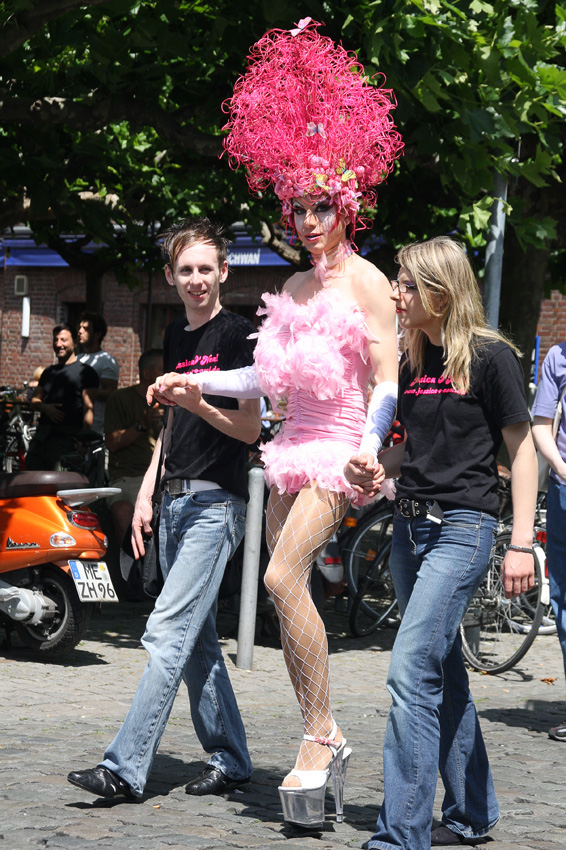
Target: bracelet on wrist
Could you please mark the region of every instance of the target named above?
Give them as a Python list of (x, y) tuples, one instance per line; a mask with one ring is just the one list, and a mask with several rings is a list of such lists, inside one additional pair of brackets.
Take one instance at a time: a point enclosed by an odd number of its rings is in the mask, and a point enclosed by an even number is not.
[(526, 547), (520, 546), (513, 544), (509, 544), (507, 547), (508, 550), (516, 551), (521, 552), (532, 554), (534, 555), (534, 549), (530, 547)]

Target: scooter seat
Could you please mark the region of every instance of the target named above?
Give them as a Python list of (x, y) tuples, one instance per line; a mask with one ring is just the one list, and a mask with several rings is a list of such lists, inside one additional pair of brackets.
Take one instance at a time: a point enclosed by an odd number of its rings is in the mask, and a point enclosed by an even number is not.
[(62, 471), (27, 471), (29, 472), (0, 473), (0, 499), (8, 499), (35, 496), (55, 495), (59, 490), (80, 489), (90, 486), (88, 478), (82, 473)]

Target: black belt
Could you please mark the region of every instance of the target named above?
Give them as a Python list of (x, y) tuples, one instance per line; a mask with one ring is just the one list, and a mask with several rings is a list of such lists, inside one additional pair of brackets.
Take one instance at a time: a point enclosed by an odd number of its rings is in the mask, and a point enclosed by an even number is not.
[(437, 522), (442, 522), (443, 512), (437, 502), (429, 500), (425, 501), (405, 499), (399, 499), (396, 503), (398, 509), (403, 516), (407, 518), (412, 518), (420, 516), (427, 517)]

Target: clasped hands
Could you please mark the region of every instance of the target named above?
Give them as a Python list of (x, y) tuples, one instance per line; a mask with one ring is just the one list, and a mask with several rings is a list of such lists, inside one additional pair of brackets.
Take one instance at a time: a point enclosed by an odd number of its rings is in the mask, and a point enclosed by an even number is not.
[(380, 492), (382, 483), (385, 479), (385, 472), (384, 468), (375, 458), (372, 454), (365, 452), (358, 455), (352, 456), (345, 466), (343, 471), (346, 479), (350, 484), (353, 490), (369, 498), (373, 498)]
[(199, 384), (191, 375), (171, 372), (157, 378), (155, 382), (149, 386), (146, 396), (147, 405), (151, 405), (157, 403), (168, 406), (180, 406), (195, 411), (202, 400), (202, 392)]

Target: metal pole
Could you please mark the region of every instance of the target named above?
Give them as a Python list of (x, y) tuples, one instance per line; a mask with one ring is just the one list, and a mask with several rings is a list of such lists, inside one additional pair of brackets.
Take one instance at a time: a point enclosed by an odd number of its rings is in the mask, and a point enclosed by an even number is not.
[(508, 181), (504, 176), (496, 172), (494, 178), (494, 189), (495, 199), (491, 209), (490, 227), (487, 239), (486, 251), (484, 285), (484, 304), (488, 321), (493, 328), (498, 328), (499, 315), (505, 222), (504, 204), (507, 198)]
[(242, 668), (251, 670), (253, 665), (253, 655), (255, 631), (260, 554), (261, 545), (264, 489), (265, 485), (263, 469), (253, 466), (248, 473), (248, 486), (250, 496), (246, 516), (246, 527), (244, 543), (243, 568), (240, 605), (240, 610), (236, 666)]

